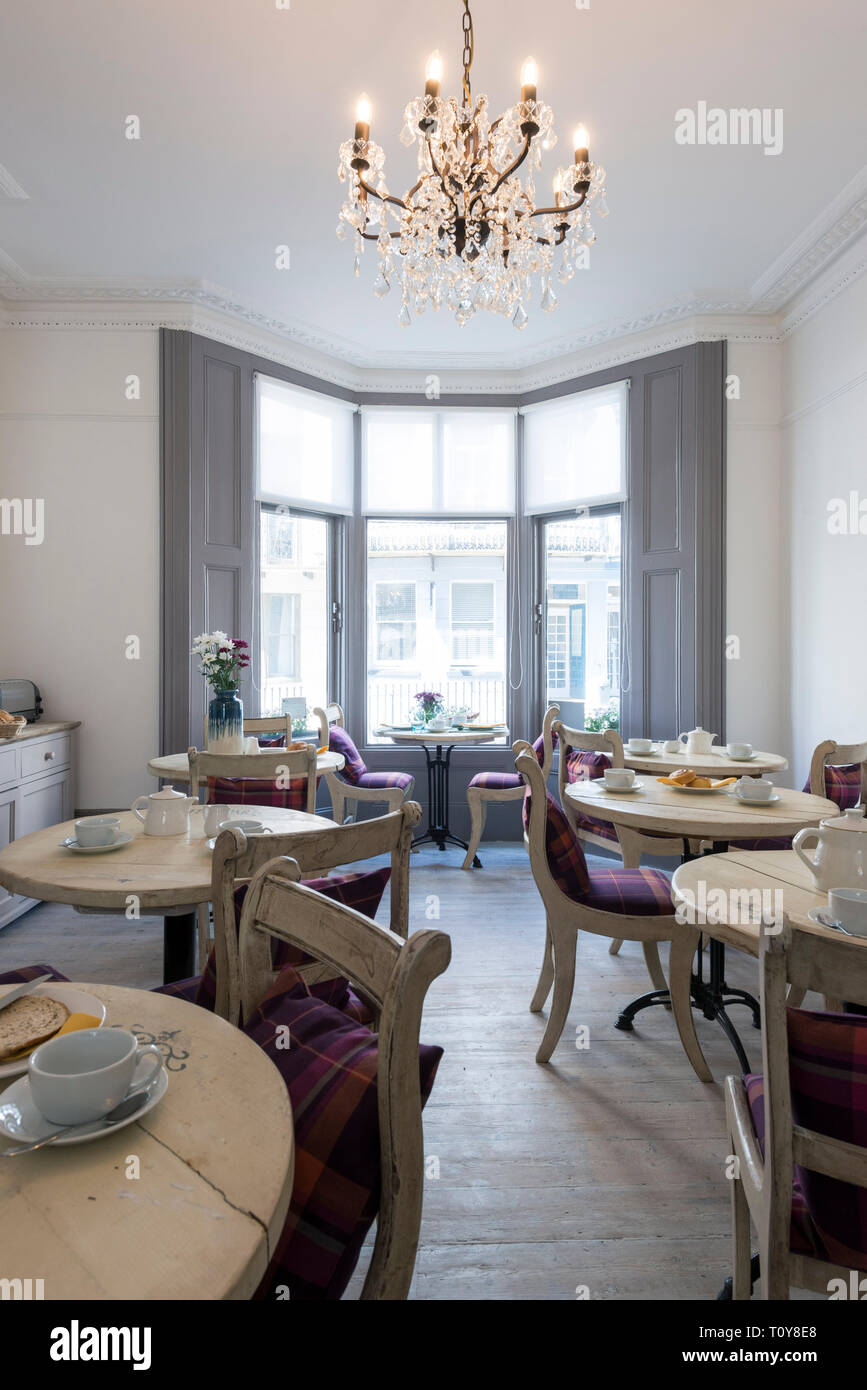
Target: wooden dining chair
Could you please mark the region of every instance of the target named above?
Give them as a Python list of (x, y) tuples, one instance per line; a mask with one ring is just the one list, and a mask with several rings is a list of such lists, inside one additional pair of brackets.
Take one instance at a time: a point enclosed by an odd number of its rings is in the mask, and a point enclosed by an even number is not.
[[(216, 974), (215, 1012), (237, 1025), (240, 1014), (240, 980), (238, 959), (237, 885), (252, 878), (263, 865), (280, 856), (290, 856), (299, 866), (303, 879), (319, 878), (325, 872), (384, 855), (390, 856), (390, 931), (405, 940), (409, 933), (409, 873), (412, 838), (422, 814), (418, 803), (407, 802), (398, 810), (363, 822), (314, 830), (248, 837), (237, 827), (220, 832), (213, 851), (211, 889), (214, 924), (214, 966)], [(322, 983), (325, 977), (318, 966), (311, 972), (299, 971), (311, 983)]]
[(849, 1290), (851, 1271), (867, 1272), (867, 1102), (863, 1083), (867, 1048), (867, 1017), (852, 1014), (803, 1011), (787, 1007), (786, 983), (804, 994), (808, 989), (867, 1005), (867, 949), (863, 943), (840, 936), (824, 936), (794, 927), (786, 920), (779, 934), (761, 933), (760, 948), (762, 1027), (762, 1074), (726, 1078), (726, 1104), (730, 1152), (737, 1165), (730, 1179), (733, 1243), (733, 1298), (744, 1301), (752, 1295), (750, 1219), (757, 1234), (763, 1300), (787, 1300), (792, 1286), (830, 1294), (832, 1280), (843, 1280), (842, 1289)]
[[(467, 852), (461, 869), (467, 870), (473, 867), (484, 830), (488, 804), (495, 802), (523, 802), (524, 794), (523, 780), (517, 773), (505, 772), (480, 772), (471, 779), (466, 792), (471, 822), (471, 830)], [(556, 740), (551, 733), (553, 722), (559, 717), (560, 709), (558, 705), (552, 704), (546, 711), (543, 721), (542, 732), (533, 744), (526, 744), (538, 758), (546, 783), (551, 771)]]
[[(242, 731), (245, 736), (276, 734), (284, 741), (283, 747), (292, 742), (292, 716), (281, 714), (267, 717), (259, 717), (243, 716)], [(204, 745), (207, 749), (208, 729), (208, 716), (206, 712), (203, 719)]]
[(813, 794), (835, 800), (842, 810), (858, 805), (867, 806), (867, 742), (841, 744), (829, 739), (819, 744), (814, 751), (811, 760), (808, 790)]
[(669, 980), (671, 1005), (680, 1039), (692, 1067), (702, 1081), (713, 1081), (695, 1032), (690, 994), (692, 961), (701, 935), (696, 927), (676, 921), (669, 879), (659, 870), (636, 867), (588, 869), (580, 841), (556, 801), (547, 791), (538, 762), (530, 753), (520, 752), (515, 762), (529, 793), (527, 824), (531, 870), (545, 909), (546, 937), (542, 968), (530, 1006), (531, 1012), (540, 1012), (553, 986), (553, 998), (546, 1028), (535, 1061), (548, 1062), (563, 1031), (572, 1000), (578, 939), (580, 933), (640, 941), (651, 974), (660, 969), (658, 942), (670, 941)]
[(332, 818), (339, 824), (343, 824), (347, 816), (356, 816), (359, 803), (385, 804), (389, 811), (397, 810), (403, 802), (410, 799), (414, 786), (414, 775), (407, 773), (386, 771), (376, 772), (369, 771), (354, 742), (346, 730), (342, 707), (333, 701), (324, 708), (316, 707), (313, 712), (319, 723), (320, 745), (344, 756), (344, 768), (340, 774), (329, 768), (324, 774), (332, 802)]
[(315, 813), (316, 806), (317, 762), (316, 751), (311, 744), (295, 750), (282, 749), (250, 755), (228, 755), (203, 752), (191, 747), (188, 751), (191, 795), (198, 796), (201, 783), (207, 784), (208, 801), (219, 804), (256, 804), (281, 807)]
[[(283, 1270), (296, 1268), (313, 1241), (309, 1208), (321, 1175), (333, 1171), (337, 1156), (348, 1149), (351, 1164), (360, 1148), (378, 1152), (378, 1212), (365, 1208), (367, 1226), (376, 1214), (376, 1239), (361, 1293), (362, 1300), (406, 1299), (410, 1288), (418, 1244), (424, 1191), (423, 1103), (439, 1059), (439, 1049), (419, 1048), (422, 1011), (430, 983), (447, 969), (452, 951), (448, 935), (424, 929), (406, 939), (302, 885), (299, 862), (284, 857), (263, 865), (252, 879), (241, 916), (239, 946), (242, 1012), (247, 1034), (265, 1046), (286, 1079), (296, 1118), (296, 1182), (286, 1228), (265, 1283), (283, 1283)], [(275, 941), (315, 956), (327, 967), (351, 979), (364, 994), (375, 1001), (379, 1014), (378, 1031), (364, 1048), (356, 1031), (333, 1024), (333, 1011), (290, 998), (282, 1012), (267, 998), (274, 982), (271, 944)], [(350, 1187), (354, 1203), (362, 1177), (342, 1171), (335, 1176), (326, 1229), (330, 1254), (341, 1239), (336, 1232), (341, 1196)], [(377, 1136), (360, 1133), (359, 1101), (370, 1095), (368, 1078), (375, 1086)], [(361, 1245), (354, 1209), (346, 1225), (351, 1256)], [(283, 1026), (289, 1038), (289, 1047), (277, 1051), (273, 1034)], [(309, 1075), (315, 1066), (316, 1088), (311, 1092)], [(342, 1252), (343, 1278), (349, 1278)]]

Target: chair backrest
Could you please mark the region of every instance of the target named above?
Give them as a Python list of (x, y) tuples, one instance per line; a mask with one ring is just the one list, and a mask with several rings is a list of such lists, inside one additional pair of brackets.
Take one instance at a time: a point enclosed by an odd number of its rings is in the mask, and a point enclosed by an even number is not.
[(830, 795), (826, 789), (825, 768), (829, 766), (843, 766), (861, 763), (861, 787), (860, 804), (867, 807), (867, 742), (842, 745), (833, 740), (825, 740), (816, 747), (812, 756), (810, 768), (809, 788), (812, 794), (824, 797)]
[[(244, 736), (262, 733), (277, 732), (285, 736), (287, 744), (291, 742), (292, 736), (291, 726), (292, 720), (291, 716), (281, 714), (268, 717), (244, 717), (242, 727)], [(207, 746), (208, 732), (208, 716), (206, 711), (203, 720), (203, 734), (205, 746)]]
[[(867, 1149), (793, 1122), (789, 1021), (786, 1000), (788, 982), (799, 991), (813, 991), (867, 1005), (867, 945), (842, 936), (826, 937), (795, 927), (785, 919), (781, 933), (761, 932), (760, 965), (765, 1128), (762, 1203), (769, 1233), (769, 1248), (778, 1258), (787, 1259), (790, 1237), (793, 1163), (818, 1175), (867, 1189)], [(823, 1098), (833, 1105), (837, 1099), (829, 1066), (818, 1063)], [(854, 1095), (854, 1085), (844, 1087), (847, 1101)], [(809, 1025), (810, 1015), (800, 1015)]]
[(558, 794), (560, 803), (570, 823), (575, 826), (577, 813), (569, 798), (565, 794), (565, 788), (569, 782), (569, 761), (572, 752), (604, 754), (609, 758), (611, 767), (624, 767), (624, 751), (620, 735), (616, 730), (608, 729), (602, 732), (593, 732), (575, 729), (565, 725), (559, 720), (554, 720), (551, 733), (557, 737), (559, 752), (558, 775)]
[(545, 777), (531, 746), (519, 740), (513, 747), (516, 757), (516, 769), (523, 778), (529, 797), (529, 812), (524, 837), (527, 845), (533, 877), (547, 912), (556, 912), (563, 907), (564, 897), (574, 901), (588, 888), (587, 866), (583, 851), (568, 819), (552, 799), (549, 804)]
[(316, 830), (249, 837), (237, 828), (222, 831), (215, 842), (212, 864), (212, 890), (217, 988), (215, 1011), (235, 1024), (239, 1020), (241, 997), (234, 892), (237, 882), (251, 879), (262, 866), (280, 856), (290, 856), (307, 877), (384, 854), (391, 855), (390, 902), (390, 929), (397, 937), (408, 937), (409, 909), (409, 870), (413, 833), (421, 818), (421, 809), (417, 802), (404, 802), (400, 809), (383, 816), (341, 826), (325, 826)]
[(292, 780), (306, 778), (304, 809), (311, 814), (315, 813), (316, 793), (316, 750), (309, 744), (302, 749), (295, 750), (281, 749), (272, 752), (262, 751), (257, 755), (226, 755), (203, 752), (191, 747), (188, 751), (191, 795), (197, 796), (202, 782), (207, 783), (208, 777), (244, 780), (253, 779), (273, 782), (276, 789), (287, 789)]
[(271, 987), (271, 937), (313, 954), (357, 985), (380, 1009), (377, 1054), (377, 1089), (380, 1142), (381, 1193), (374, 1250), (361, 1295), (362, 1299), (402, 1299), (408, 1294), (417, 1248), (424, 1187), (424, 1160), (419, 1069), (419, 1036), (424, 999), (431, 982), (447, 968), (451, 954), (450, 938), (440, 931), (422, 930), (406, 940), (351, 909), (300, 885), (301, 868), (294, 859), (278, 859), (264, 865), (253, 878), (243, 909), (240, 928), (240, 962), (244, 1018), (249, 1017)]
[(331, 702), (325, 707), (314, 707), (313, 714), (318, 721), (320, 733), (320, 746), (328, 747), (329, 742), (329, 728), (333, 724), (345, 729), (344, 713), (339, 703)]
[(544, 717), (541, 736), (542, 744), (542, 757), (541, 764), (543, 776), (546, 780), (550, 774), (553, 761), (553, 756), (555, 737), (552, 733), (552, 727), (555, 720), (559, 719), (560, 711), (559, 705), (553, 703), (547, 709)]

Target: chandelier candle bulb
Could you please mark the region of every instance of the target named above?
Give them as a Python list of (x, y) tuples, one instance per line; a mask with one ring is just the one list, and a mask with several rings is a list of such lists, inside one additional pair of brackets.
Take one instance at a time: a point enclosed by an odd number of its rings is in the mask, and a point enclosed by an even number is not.
[(362, 95), (357, 103), (356, 114), (355, 141), (369, 142), (370, 134), (371, 104), (366, 95)]
[(576, 128), (573, 138), (575, 151), (575, 162), (576, 166), (589, 162), (589, 137), (586, 129), (582, 124)]
[(425, 95), (434, 98), (438, 98), (440, 94), (443, 71), (443, 65), (439, 52), (435, 51), (429, 58), (426, 67), (426, 78)]
[(528, 58), (524, 63), (521, 73), (521, 81), (522, 87), (521, 100), (525, 103), (537, 100), (538, 67), (533, 58)]

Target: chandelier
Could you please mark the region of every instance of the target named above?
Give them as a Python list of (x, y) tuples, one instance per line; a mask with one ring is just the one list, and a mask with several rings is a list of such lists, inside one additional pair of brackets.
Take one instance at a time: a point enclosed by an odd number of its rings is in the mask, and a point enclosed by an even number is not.
[(382, 299), (398, 286), (401, 299), (399, 322), (409, 328), (413, 316), (446, 305), (461, 326), (482, 309), (508, 316), (519, 331), (529, 322), (525, 303), (533, 292), (534, 277), (540, 277), (542, 310), (552, 312), (558, 303), (551, 281), (568, 282), (586, 261), (595, 236), (589, 214), (607, 215), (603, 169), (589, 159), (587, 132), (579, 125), (573, 138), (574, 162), (554, 173), (552, 206), (536, 206), (535, 173), (541, 168), (542, 154), (556, 145), (552, 109), (537, 98), (537, 64), (528, 58), (521, 71), (521, 101), (491, 121), (485, 95), (472, 99), (470, 78), (474, 47), (469, 0), (463, 0), (463, 91), (460, 99), (441, 97), (442, 63), (437, 52), (428, 60), (425, 93), (406, 106), (401, 143), (417, 146), (418, 180), (402, 199), (390, 193), (385, 181), (385, 151), (370, 139), (371, 104), (365, 95), (359, 100), (354, 137), (340, 146), (338, 177), (350, 187), (339, 216), (338, 237), (355, 241), (355, 275), (359, 275), (366, 242), (375, 242), (379, 261), (373, 292)]

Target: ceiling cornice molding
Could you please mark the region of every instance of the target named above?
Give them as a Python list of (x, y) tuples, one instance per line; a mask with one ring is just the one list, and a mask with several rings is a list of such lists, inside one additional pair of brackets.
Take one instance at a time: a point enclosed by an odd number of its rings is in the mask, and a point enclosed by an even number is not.
[(757, 312), (776, 311), (787, 305), (830, 265), (833, 260), (867, 229), (867, 165), (854, 177), (752, 285), (750, 291), (753, 309)]

